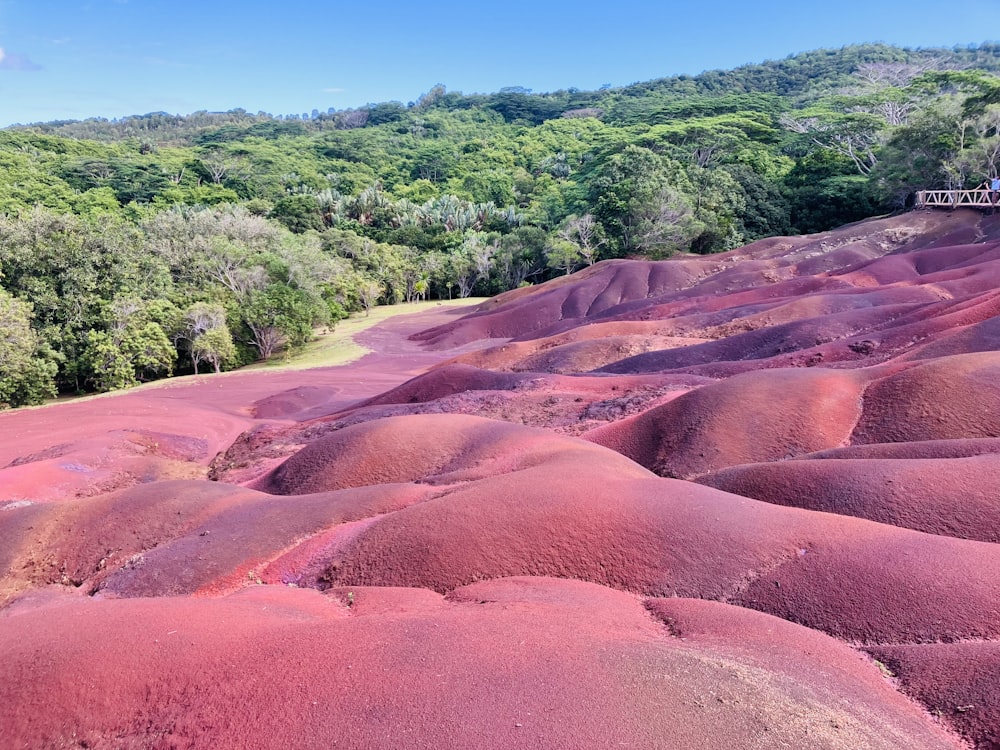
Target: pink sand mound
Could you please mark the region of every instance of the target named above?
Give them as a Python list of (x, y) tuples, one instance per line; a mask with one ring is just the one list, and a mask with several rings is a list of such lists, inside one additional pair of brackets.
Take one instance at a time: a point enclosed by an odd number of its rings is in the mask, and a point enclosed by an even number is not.
[(831, 458), (838, 459), (934, 459), (961, 458), (1000, 453), (1000, 438), (970, 438), (968, 439), (916, 441), (898, 443), (877, 443), (861, 444), (826, 450), (798, 457), (797, 460), (806, 460)]
[(660, 321), (613, 321), (581, 325), (561, 334), (524, 341), (510, 341), (500, 345), (462, 355), (450, 361), (497, 371), (580, 372), (596, 369), (602, 365), (649, 349), (686, 346), (703, 342), (698, 338), (672, 336), (669, 326)]
[[(905, 360), (992, 349), (993, 334), (988, 322), (1000, 314), (1000, 298), (991, 288), (954, 298), (938, 283), (922, 279), (923, 287), (881, 287), (874, 292), (845, 289), (827, 293), (804, 293), (798, 297), (783, 297), (775, 308), (747, 298), (749, 293), (723, 295), (729, 306), (717, 313), (675, 317), (670, 322), (678, 335), (706, 336), (718, 340), (673, 350), (639, 354), (605, 366), (600, 370), (614, 373), (680, 370), (712, 376), (724, 376), (762, 367), (835, 365), (840, 366), (863, 366), (898, 359)], [(991, 276), (1000, 284), (1000, 261), (992, 263)], [(904, 301), (901, 292), (918, 293), (921, 299)], [(833, 300), (850, 303), (838, 312)], [(955, 333), (969, 328), (967, 335)]]
[(567, 344), (545, 351), (539, 352), (523, 360), (513, 369), (522, 370), (561, 373), (585, 372), (598, 369), (606, 364), (642, 353), (667, 349), (685, 348), (689, 344), (699, 340), (681, 339), (673, 337), (624, 336), (610, 336), (597, 340), (582, 341)]
[(450, 395), (467, 391), (492, 390), (500, 391), (514, 389), (528, 380), (528, 376), (517, 374), (495, 372), (461, 364), (451, 364), (414, 378), (365, 402), (366, 405), (403, 404), (430, 401)]
[(1000, 352), (983, 352), (946, 357), (921, 364), (875, 382), (865, 392), (863, 413), (851, 440), (854, 444), (1000, 437), (1000, 391), (996, 387), (1000, 374)]
[(760, 576), (729, 602), (765, 611), (852, 642), (871, 643), (929, 642), (968, 639), (1000, 639), (994, 613), (1000, 590), (992, 572), (983, 577), (977, 569), (982, 565), (993, 569), (998, 546), (875, 525), (867, 528), (857, 527), (837, 538), (804, 550), (794, 564), (785, 564)]
[[(42, 607), (0, 617), (5, 679), (0, 682), (0, 723), (10, 747), (86, 746), (203, 748), (456, 747), (608, 748), (623, 745), (702, 750), (707, 738), (730, 747), (779, 746), (839, 749), (956, 748), (961, 746), (879, 676), (875, 666), (840, 644), (765, 616), (698, 602), (653, 602), (656, 615), (680, 624), (680, 638), (663, 629), (635, 597), (579, 582), (536, 578), (481, 583), (453, 592), (447, 600), (419, 590), (351, 589), (334, 600), (312, 591), (260, 586), (223, 599), (56, 600)], [(736, 624), (747, 641), (762, 645), (752, 653), (729, 640)]]
[(616, 475), (643, 476), (647, 473), (619, 454), (605, 450), (585, 441), (558, 436), (551, 432), (470, 416), (449, 414), (393, 417), (362, 423), (333, 432), (306, 447), (254, 485), (260, 490), (283, 495), (325, 491), (393, 482), (421, 482), (441, 484), (469, 481), (536, 466), (554, 460), (591, 462)]
[(276, 419), (297, 418), (304, 413), (307, 414), (318, 407), (323, 407), (335, 399), (340, 393), (339, 389), (327, 387), (301, 386), (280, 393), (269, 396), (254, 403), (253, 408), (253, 416), (258, 419)]
[(902, 690), (925, 705), (933, 715), (942, 717), (976, 748), (992, 749), (1000, 746), (1000, 642), (986, 642), (886, 646), (872, 649), (871, 653), (897, 677)]
[[(786, 352), (803, 350), (832, 339), (839, 339), (858, 329), (859, 320), (872, 317), (868, 312), (850, 312), (782, 324), (733, 334), (721, 339), (687, 347), (655, 351), (624, 357), (615, 363), (601, 367), (599, 371), (618, 374), (678, 370), (682, 369), (708, 375), (719, 373), (726, 374), (732, 369), (718, 364), (771, 358)], [(751, 365), (738, 366), (744, 369)]]
[(706, 263), (701, 259), (668, 264), (640, 261), (605, 261), (572, 276), (550, 282), (529, 293), (518, 291), (497, 297), (480, 307), (478, 311), (459, 320), (421, 333), (415, 338), (441, 349), (485, 338), (509, 338), (544, 329), (561, 320), (586, 318), (611, 309), (627, 300), (642, 299), (689, 286), (698, 276)]
[(1000, 350), (1000, 309), (998, 293), (983, 295), (983, 300), (978, 306), (981, 310), (982, 320), (970, 322), (962, 321), (954, 321), (955, 325), (928, 343), (922, 345), (911, 354), (909, 358), (930, 359), (938, 357), (975, 352)]
[(108, 495), (54, 504), (18, 507), (0, 513), (0, 602), (32, 587), (59, 584), (90, 592), (101, 590), (129, 596), (190, 594), (202, 590), (229, 590), (246, 585), (254, 569), (285, 548), (302, 543), (329, 528), (383, 514), (426, 499), (428, 491), (421, 487), (385, 485), (340, 493), (303, 496), (290, 501), (238, 487), (201, 481), (177, 481), (144, 485)]
[(852, 372), (811, 369), (784, 369), (747, 373), (694, 391), (632, 418), (610, 424), (587, 433), (586, 438), (620, 452), (663, 476), (690, 478), (731, 465), (782, 459), (845, 444), (858, 419), (863, 380)]
[(873, 370), (852, 375), (850, 371), (818, 369), (784, 369), (750, 372), (696, 391), (633, 418), (597, 428), (586, 437), (621, 452), (661, 475), (690, 478), (729, 466), (778, 460), (853, 443), (876, 443), (994, 438), (1000, 435), (1000, 399), (993, 385), (1000, 374), (1000, 357), (993, 351), (944, 358), (903, 368)]
[[(277, 427), (263, 425), (245, 433), (212, 462), (210, 477), (234, 484), (251, 483), (309, 444), (337, 430), (375, 420), (412, 415), (475, 415), (512, 423), (548, 428), (558, 433), (577, 436), (594, 427), (669, 401), (711, 380), (684, 374), (649, 374), (611, 378), (600, 376), (570, 376), (536, 373), (521, 376), (515, 390), (460, 390), (451, 394), (446, 387), (441, 395), (433, 399), (358, 406), (297, 425)], [(414, 380), (383, 400), (390, 402), (406, 394), (419, 391), (426, 396), (423, 380), (428, 379), (431, 392), (439, 382), (437, 373), (431, 372)], [(459, 387), (466, 382), (460, 377)]]
[(855, 516), (935, 534), (994, 542), (1000, 541), (1000, 455), (989, 454), (965, 458), (892, 460), (884, 459), (841, 459), (801, 460), (753, 464), (728, 468), (699, 478), (699, 482), (725, 491), (777, 504)]
[[(2, 582), (8, 594), (51, 583), (131, 597), (232, 591), (255, 581), (321, 588), (333, 586), (416, 586), (444, 592), (473, 581), (515, 575), (546, 575), (575, 578), (649, 596), (687, 596), (740, 603), (859, 642), (884, 643), (1000, 636), (994, 611), (1000, 585), (1000, 547), (919, 533), (858, 519), (772, 505), (683, 482), (656, 478), (624, 457), (588, 443), (537, 430), (474, 418), (408, 417), (333, 432), (347, 458), (376, 468), (361, 479), (383, 483), (323, 493), (275, 497), (242, 488), (193, 482), (150, 485), (109, 496), (53, 505), (16, 507), (0, 514), (3, 536), (20, 537)], [(386, 435), (394, 436), (396, 455), (406, 457), (412, 476), (379, 477), (380, 465), (394, 471), (393, 455), (384, 449)], [(434, 479), (451, 482), (442, 486), (384, 483), (389, 479)], [(440, 432), (450, 437), (439, 446), (428, 438)]]
[[(315, 572), (298, 583), (309, 586), (344, 585), (417, 586), (443, 591), (477, 580), (515, 575), (549, 575), (575, 578), (652, 596), (685, 596), (736, 602), (860, 642), (899, 642), (941, 638), (999, 637), (1000, 623), (993, 614), (1000, 591), (1000, 549), (993, 545), (919, 533), (854, 518), (774, 506), (676, 480), (619, 479), (587, 461), (552, 461), (541, 465), (463, 485), (434, 498), (377, 519), (315, 554), (306, 566)], [(279, 557), (273, 570), (262, 571), (264, 581), (288, 567)]]
[(95, 576), (132, 564), (134, 556), (191, 531), (220, 504), (238, 502), (255, 493), (239, 488), (200, 481), (178, 481), (150, 484), (102, 496), (51, 504), (17, 507), (0, 513), (0, 597), (0, 603), (13, 594), (31, 587), (58, 584), (81, 587)]

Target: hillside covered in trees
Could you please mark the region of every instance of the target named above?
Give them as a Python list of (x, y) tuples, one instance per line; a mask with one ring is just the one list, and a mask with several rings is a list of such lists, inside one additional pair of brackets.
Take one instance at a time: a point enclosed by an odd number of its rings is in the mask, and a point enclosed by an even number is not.
[(34, 404), (63, 391), (109, 390), (177, 372), (227, 368), (276, 355), (351, 312), (398, 301), (495, 293), (551, 278), (605, 258), (719, 252), (768, 236), (813, 232), (903, 208), (916, 188), (974, 186), (1000, 169), (1000, 44), (964, 48), (908, 50), (874, 44), (813, 52), (733, 70), (667, 78), (616, 89), (538, 93), (516, 88), (469, 96), (437, 86), (410, 103), (386, 102), (350, 110), (287, 116), (236, 111), (38, 124), (0, 130), (0, 341), (0, 405)]

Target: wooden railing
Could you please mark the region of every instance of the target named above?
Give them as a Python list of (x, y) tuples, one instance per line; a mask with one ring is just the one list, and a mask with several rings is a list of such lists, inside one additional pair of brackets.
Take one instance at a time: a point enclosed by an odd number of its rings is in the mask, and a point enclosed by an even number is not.
[(915, 208), (937, 207), (953, 208), (964, 207), (991, 208), (995, 205), (991, 202), (991, 192), (987, 190), (939, 190), (917, 191), (916, 196)]

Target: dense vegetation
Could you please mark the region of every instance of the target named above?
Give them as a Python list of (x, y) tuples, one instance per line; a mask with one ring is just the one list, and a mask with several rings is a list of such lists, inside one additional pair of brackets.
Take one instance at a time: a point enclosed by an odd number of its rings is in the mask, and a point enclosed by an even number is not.
[(876, 44), (807, 53), (774, 62), (589, 92), (570, 90), (541, 95), (514, 87), (489, 95), (465, 95), (437, 86), (412, 103), (387, 102), (350, 110), (277, 117), (240, 111), (39, 124), (0, 130), (0, 405), (34, 404), (60, 391), (109, 390), (177, 372), (228, 368), (286, 351), (350, 312), (405, 300), (496, 293), (611, 257), (722, 251), (768, 235), (815, 231), (903, 207), (915, 188), (973, 186), (1000, 168), (1000, 44), (950, 50), (906, 50)]

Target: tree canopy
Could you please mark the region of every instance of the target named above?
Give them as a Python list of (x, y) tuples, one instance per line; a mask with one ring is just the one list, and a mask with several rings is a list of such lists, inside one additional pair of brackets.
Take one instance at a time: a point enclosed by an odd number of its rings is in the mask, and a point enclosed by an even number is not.
[(0, 342), (0, 405), (35, 403), (58, 391), (108, 390), (175, 373), (220, 370), (276, 356), (305, 343), (316, 329), (377, 304), (494, 293), (553, 277), (605, 258), (717, 252), (775, 234), (817, 231), (903, 207), (914, 189), (971, 186), (1000, 171), (1000, 44), (913, 50), (874, 44), (808, 52), (777, 61), (598, 90), (536, 93), (517, 87), (468, 96), (439, 84), (411, 103), (388, 102), (342, 111), (285, 116), (239, 110), (178, 116), (161, 112), (115, 120), (43, 123), (0, 130)]

